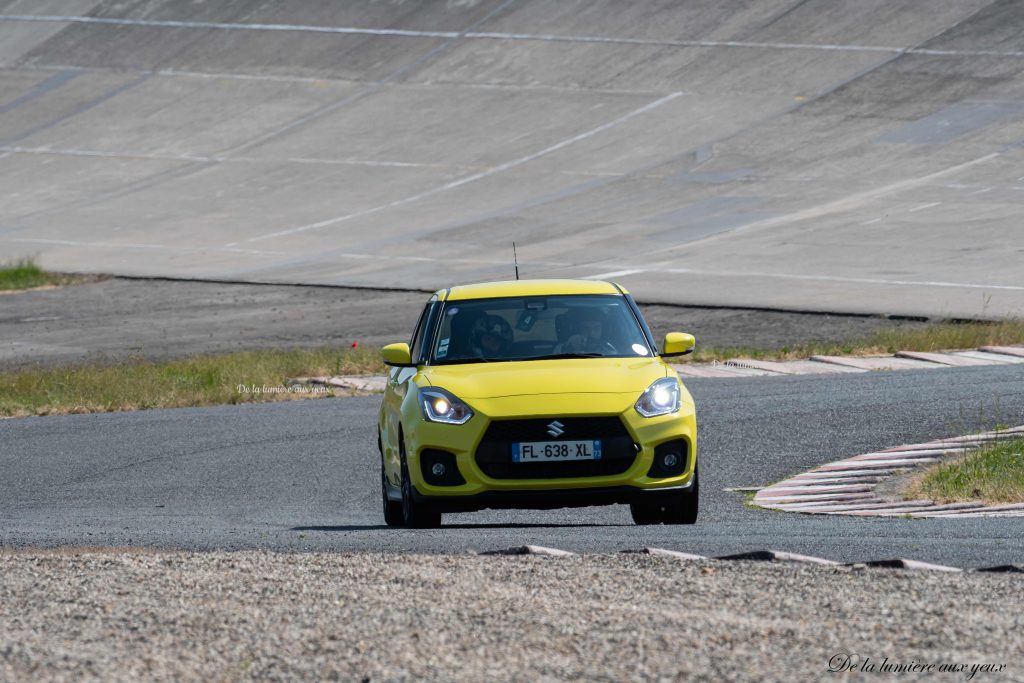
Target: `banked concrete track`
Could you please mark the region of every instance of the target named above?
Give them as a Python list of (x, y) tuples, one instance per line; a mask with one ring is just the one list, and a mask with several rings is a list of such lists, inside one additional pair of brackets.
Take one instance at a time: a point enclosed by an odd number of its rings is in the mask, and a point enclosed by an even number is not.
[(536, 0), (193, 2), (180, 1), (6, 0), (0, 11), (0, 259), (35, 254), (50, 268), (148, 275), (423, 288), (511, 275), (511, 241), (517, 241), (523, 275), (614, 277), (650, 301), (861, 312), (987, 317), (1024, 313), (1024, 235), (1020, 228), (1024, 193), (1024, 6), (1011, 0), (718, 1)]

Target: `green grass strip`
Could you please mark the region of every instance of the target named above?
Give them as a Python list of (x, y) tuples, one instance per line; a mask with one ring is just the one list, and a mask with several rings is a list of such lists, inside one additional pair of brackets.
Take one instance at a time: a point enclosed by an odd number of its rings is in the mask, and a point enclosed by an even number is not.
[(1001, 442), (970, 452), (962, 458), (930, 468), (913, 483), (906, 493), (907, 499), (928, 498), (941, 503), (979, 500), (988, 503), (1024, 503), (1024, 438)]
[(880, 355), (893, 354), (899, 351), (940, 351), (970, 349), (988, 345), (1012, 345), (1024, 343), (1024, 320), (1006, 320), (1001, 322), (936, 323), (916, 328), (896, 328), (880, 330), (866, 337), (845, 342), (829, 342), (804, 344), (771, 349), (755, 349), (740, 347), (701, 348), (698, 336), (698, 347), (691, 359), (696, 362), (723, 361), (738, 358), (748, 358), (760, 360), (781, 360), (804, 359), (814, 355)]
[[(273, 350), (211, 355), (161, 362), (137, 360), (0, 372), (0, 417), (76, 412), (96, 412), (257, 402), (308, 397), (308, 393), (284, 391), (286, 379), (300, 376), (384, 374), (378, 348), (356, 348), (334, 348), (282, 351)], [(773, 349), (701, 349), (695, 354), (694, 361), (726, 360), (741, 357), (784, 360), (818, 355), (884, 354), (902, 350), (933, 351), (1024, 343), (1024, 321), (1013, 320), (993, 323), (941, 323), (919, 328), (882, 330), (868, 338), (841, 344), (815, 344)]]
[(31, 259), (22, 259), (11, 263), (0, 264), (0, 290), (10, 290), (25, 289), (59, 283), (63, 278), (46, 272)]
[(131, 410), (255, 402), (311, 397), (310, 391), (287, 391), (286, 378), (303, 376), (383, 374), (384, 368), (379, 359), (379, 349), (366, 347), (354, 349), (326, 348), (307, 350), (241, 352), (162, 362), (135, 360), (127, 362), (0, 372), (0, 416), (14, 416)]

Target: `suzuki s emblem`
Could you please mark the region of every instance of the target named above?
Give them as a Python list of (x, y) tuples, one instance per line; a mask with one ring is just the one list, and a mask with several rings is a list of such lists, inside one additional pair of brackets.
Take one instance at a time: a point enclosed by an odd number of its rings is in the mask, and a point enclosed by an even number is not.
[(552, 422), (547, 425), (547, 433), (553, 437), (558, 437), (562, 435), (565, 430), (563, 429), (564, 425), (560, 422), (556, 420)]

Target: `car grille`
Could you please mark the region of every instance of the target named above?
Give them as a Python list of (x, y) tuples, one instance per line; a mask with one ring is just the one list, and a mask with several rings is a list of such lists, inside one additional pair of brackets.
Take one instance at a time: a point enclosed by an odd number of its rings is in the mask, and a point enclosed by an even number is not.
[[(494, 479), (525, 479), (595, 477), (622, 474), (632, 466), (637, 452), (633, 441), (618, 416), (568, 418), (555, 417), (521, 420), (495, 420), (489, 426), (476, 452), (476, 463), (484, 474)], [(529, 441), (571, 441), (602, 440), (602, 460), (583, 461), (516, 463), (512, 461), (511, 443)], [(548, 432), (548, 425), (556, 419), (562, 424), (563, 434), (559, 437), (552, 437)]]

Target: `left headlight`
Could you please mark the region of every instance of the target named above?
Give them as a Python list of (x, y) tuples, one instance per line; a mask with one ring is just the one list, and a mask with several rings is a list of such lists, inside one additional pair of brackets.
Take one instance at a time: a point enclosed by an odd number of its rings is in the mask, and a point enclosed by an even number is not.
[(459, 425), (466, 423), (473, 415), (473, 411), (462, 401), (446, 390), (435, 387), (421, 389), (419, 393), (420, 404), (424, 418), (429, 421), (434, 422)]
[(668, 377), (657, 380), (648, 387), (635, 404), (635, 408), (640, 415), (647, 418), (679, 412), (680, 406), (680, 388), (677, 378)]

